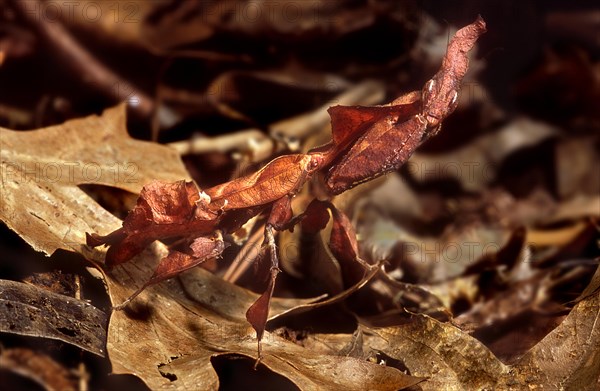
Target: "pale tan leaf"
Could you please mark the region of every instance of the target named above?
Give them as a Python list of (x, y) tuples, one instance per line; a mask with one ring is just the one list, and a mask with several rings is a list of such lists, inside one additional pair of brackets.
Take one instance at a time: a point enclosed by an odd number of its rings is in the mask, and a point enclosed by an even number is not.
[(596, 293), (576, 305), (564, 321), (526, 354), (511, 370), (502, 380), (507, 388), (516, 384), (540, 384), (551, 389), (580, 390), (597, 390), (600, 371), (600, 294)]
[(58, 248), (90, 254), (85, 245), (85, 232), (109, 233), (120, 225), (119, 221), (89, 198), (77, 185), (92, 184), (112, 186), (136, 193), (151, 179), (180, 180), (189, 177), (175, 151), (158, 144), (136, 140), (129, 137), (126, 129), (125, 104), (107, 110), (100, 116), (95, 115), (69, 121), (63, 124), (26, 132), (18, 132), (0, 128), (0, 143), (2, 194), (0, 201), (0, 219), (35, 249), (50, 255)]
[(427, 381), (420, 385), (423, 390), (470, 390), (493, 389), (499, 376), (507, 372), (508, 368), (504, 365), (481, 343), (452, 325), (439, 322), (427, 316), (415, 316), (413, 322), (393, 328), (375, 329), (371, 330), (374, 336), (366, 336), (366, 343), (370, 348), (381, 351), (391, 357), (401, 360), (413, 376), (428, 377)]
[[(115, 373), (133, 373), (140, 377), (153, 389), (174, 389), (179, 390), (218, 389), (218, 379), (208, 359), (215, 354), (237, 353), (256, 358), (257, 348), (255, 334), (250, 325), (234, 313), (227, 309), (227, 302), (248, 301), (248, 294), (239, 288), (228, 289), (211, 274), (202, 272), (195, 274), (199, 279), (193, 283), (198, 286), (221, 286), (229, 293), (218, 298), (207, 291), (205, 295), (213, 302), (214, 309), (192, 300), (183, 290), (181, 284), (173, 280), (160, 284), (142, 293), (127, 310), (113, 313), (108, 334), (108, 349)], [(395, 368), (383, 367), (364, 361), (320, 354), (304, 348), (266, 331), (263, 342), (264, 365), (288, 378), (303, 390), (322, 389), (338, 389), (357, 390), (370, 389), (391, 390), (418, 383), (421, 379), (411, 377), (403, 374)], [(167, 253), (162, 244), (154, 244), (140, 256), (146, 263), (126, 264), (114, 270), (114, 279), (109, 279), (112, 300), (124, 300), (140, 282), (141, 276), (152, 272), (152, 264)], [(220, 303), (225, 307), (226, 314), (217, 312)], [(357, 375), (348, 376), (349, 372)]]

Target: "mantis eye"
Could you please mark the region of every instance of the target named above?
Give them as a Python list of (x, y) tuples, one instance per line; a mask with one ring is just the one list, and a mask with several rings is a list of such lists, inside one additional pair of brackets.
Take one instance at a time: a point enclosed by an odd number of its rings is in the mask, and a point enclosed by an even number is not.
[(422, 99), (424, 103), (424, 104), (428, 104), (432, 100), (432, 96), (434, 93), (435, 81), (431, 78), (425, 85), (422, 91)]
[(322, 157), (317, 155), (315, 155), (311, 157), (311, 158), (308, 169), (311, 171), (318, 169), (322, 162)]
[(432, 79), (428, 81), (426, 85), (426, 89), (428, 93), (432, 93), (435, 83), (436, 82)]
[(453, 91), (453, 95), (451, 99), (450, 104), (449, 106), (453, 106), (457, 103), (458, 97), (458, 93), (457, 91)]

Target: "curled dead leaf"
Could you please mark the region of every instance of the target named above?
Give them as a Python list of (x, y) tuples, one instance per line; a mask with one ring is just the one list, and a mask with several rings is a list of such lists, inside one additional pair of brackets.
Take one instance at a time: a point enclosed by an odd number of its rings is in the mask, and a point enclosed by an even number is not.
[(86, 302), (72, 297), (54, 293), (28, 284), (5, 280), (0, 280), (0, 331), (7, 333), (54, 339), (74, 345), (100, 356), (106, 356), (105, 346), (107, 317), (105, 313)]

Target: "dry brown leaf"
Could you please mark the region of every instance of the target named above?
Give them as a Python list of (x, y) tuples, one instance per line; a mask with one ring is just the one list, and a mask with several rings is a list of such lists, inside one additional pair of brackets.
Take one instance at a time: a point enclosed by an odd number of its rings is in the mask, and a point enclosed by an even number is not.
[(421, 390), (497, 390), (544, 389), (597, 390), (600, 371), (600, 340), (599, 335), (600, 293), (596, 292), (592, 297), (579, 303), (559, 326), (551, 332), (514, 365), (503, 365), (483, 344), (454, 326), (420, 315), (414, 316), (414, 321), (397, 327), (381, 328), (360, 327), (364, 331), (362, 339), (357, 341), (354, 336), (345, 334), (312, 334), (302, 341), (304, 347), (327, 354), (342, 353), (347, 346), (353, 346), (366, 357), (378, 356), (382, 353), (398, 361), (413, 376), (428, 378), (425, 382), (418, 384)]
[(572, 137), (560, 141), (556, 146), (556, 168), (557, 192), (561, 199), (567, 199), (579, 196), (593, 196), (598, 194), (600, 187), (600, 175), (598, 175), (600, 168), (600, 137), (597, 135), (590, 137), (580, 137), (576, 138)]
[[(599, 292), (600, 288), (600, 268), (597, 268), (596, 271), (592, 277), (591, 281), (581, 294), (573, 302), (578, 302), (584, 300), (589, 297)], [(600, 258), (596, 258), (597, 263), (600, 259)]]
[(578, 219), (589, 216), (600, 217), (600, 193), (592, 196), (580, 196), (572, 198), (559, 204), (553, 214), (542, 221), (547, 224), (563, 221), (563, 220)]
[[(479, 340), (485, 343), (490, 350), (506, 363), (513, 363), (543, 338), (550, 331), (560, 323), (565, 316), (565, 307), (552, 301), (548, 292), (552, 289), (551, 283), (558, 278), (552, 278), (552, 273), (548, 270), (538, 271), (529, 278), (507, 284), (502, 281), (494, 281), (493, 277), (481, 278), (479, 282), (480, 288), (483, 292), (471, 309), (455, 318), (453, 323)], [(556, 270), (557, 273), (567, 274), (564, 270)], [(490, 293), (495, 291), (494, 295), (490, 297)]]
[(413, 235), (394, 221), (376, 211), (363, 208), (361, 218), (365, 223), (361, 224), (357, 232), (362, 240), (362, 245), (373, 250), (374, 256), (385, 258), (393, 251), (394, 266), (403, 269), (403, 273), (411, 272), (411, 281), (427, 282), (432, 284), (460, 276), (469, 267), (481, 257), (494, 254), (501, 248), (508, 239), (509, 233), (504, 229), (477, 223), (462, 227), (455, 226), (451, 229), (447, 229), (441, 237), (421, 236)]
[(373, 336), (366, 335), (366, 344), (371, 348), (382, 352), (403, 362), (413, 376), (428, 377), (428, 380), (420, 385), (423, 390), (470, 390), (493, 389), (498, 378), (508, 370), (485, 346), (473, 338), (462, 332), (457, 328), (425, 316), (416, 316), (414, 322), (394, 328), (372, 329)]
[(50, 255), (59, 248), (91, 255), (85, 244), (85, 232), (108, 233), (120, 226), (120, 222), (86, 195), (77, 185), (84, 184), (94, 184), (112, 186), (136, 193), (151, 179), (179, 180), (189, 178), (177, 154), (169, 148), (153, 143), (131, 139), (128, 135), (125, 124), (125, 104), (107, 110), (100, 116), (93, 116), (69, 121), (63, 124), (26, 132), (18, 132), (0, 128), (0, 147), (2, 183), (2, 196), (0, 208), (0, 219), (36, 250)]
[(23, 283), (5, 280), (0, 280), (0, 332), (9, 333), (61, 340), (101, 356), (105, 356), (105, 346), (107, 317), (105, 313), (82, 300), (48, 291), (44, 289)]
[[(218, 379), (208, 359), (215, 354), (239, 353), (253, 358), (256, 354), (255, 333), (243, 317), (243, 312), (236, 314), (225, 302), (222, 307), (219, 301), (222, 297), (213, 296), (210, 292), (202, 292), (203, 303), (199, 303), (184, 293), (180, 284), (170, 281), (143, 292), (128, 310), (113, 314), (108, 336), (108, 349), (115, 373), (135, 373), (154, 389), (218, 389)], [(322, 355), (300, 347), (266, 331), (262, 342), (264, 358), (261, 363), (291, 380), (302, 389), (315, 389), (320, 388), (358, 390), (367, 389), (393, 389), (418, 383), (420, 379), (406, 376), (396, 369), (353, 359), (340, 361), (337, 357)], [(144, 279), (135, 276), (151, 274), (153, 266), (147, 264), (127, 264), (115, 269), (115, 279), (123, 281), (128, 280), (130, 286), (118, 285), (117, 281), (109, 280), (113, 300), (124, 300), (131, 292), (131, 285), (139, 286)], [(201, 290), (206, 285), (218, 285), (226, 284), (205, 271), (193, 270), (198, 277), (191, 283)], [(234, 287), (224, 291), (230, 302), (255, 300), (258, 295), (251, 299), (243, 289)], [(157, 244), (145, 250), (141, 257), (146, 261), (157, 260), (166, 254), (164, 246)], [(323, 370), (334, 367), (333, 363), (349, 371), (332, 371), (323, 377)], [(360, 373), (361, 380), (347, 376), (348, 372)], [(380, 384), (375, 377), (389, 381)], [(184, 280), (186, 286), (191, 282)], [(211, 306), (206, 305), (207, 298)]]
[(518, 385), (539, 386), (547, 387), (549, 389), (584, 390), (597, 390), (600, 376), (600, 305), (600, 294), (596, 293), (585, 300), (576, 305), (564, 321), (526, 354), (502, 379), (507, 390)]

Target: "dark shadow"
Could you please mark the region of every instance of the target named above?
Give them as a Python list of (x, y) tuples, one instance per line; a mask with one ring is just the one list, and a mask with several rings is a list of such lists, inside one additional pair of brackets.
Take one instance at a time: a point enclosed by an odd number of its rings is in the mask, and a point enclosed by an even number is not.
[(259, 365), (255, 371), (254, 367), (254, 360), (244, 356), (231, 354), (229, 355), (221, 355), (211, 358), (211, 362), (219, 377), (220, 385), (219, 391), (238, 390), (250, 390), (272, 391), (300, 390), (297, 386), (285, 377), (275, 373), (263, 365)]

